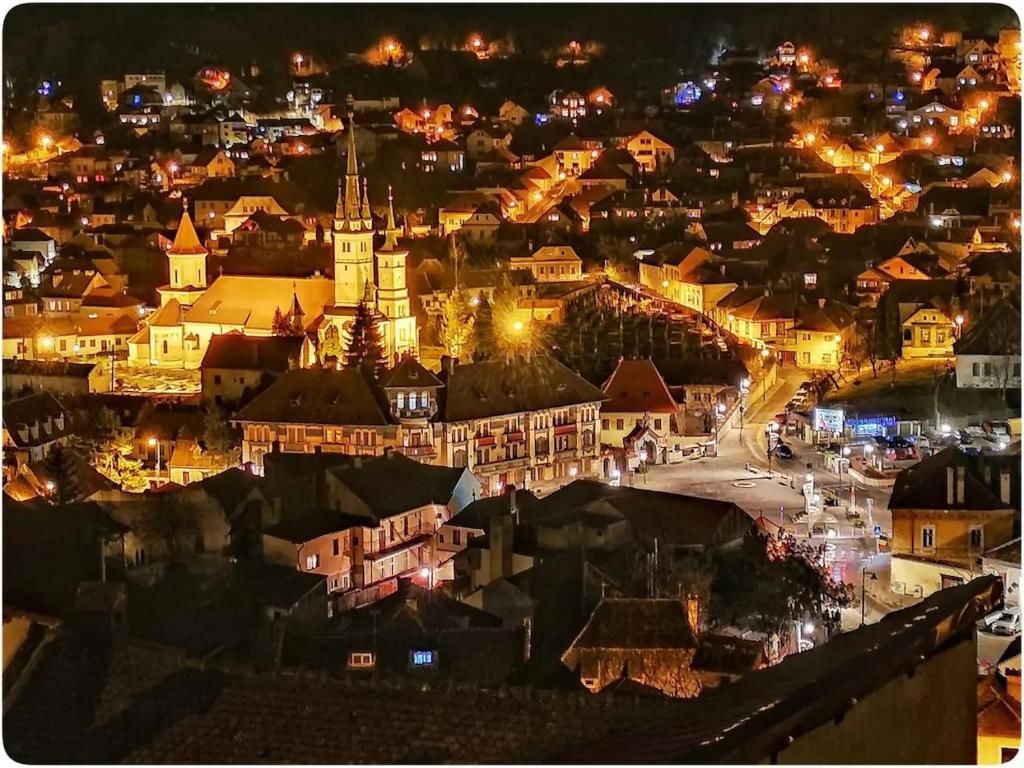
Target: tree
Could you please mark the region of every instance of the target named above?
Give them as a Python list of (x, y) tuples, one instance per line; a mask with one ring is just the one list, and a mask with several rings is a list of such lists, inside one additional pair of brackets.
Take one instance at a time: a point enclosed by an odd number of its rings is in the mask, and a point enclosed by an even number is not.
[(471, 351), (475, 318), (472, 312), (472, 307), (461, 290), (452, 292), (443, 302), (438, 320), (438, 338), (446, 354), (454, 358), (465, 358)]
[(140, 538), (161, 543), (164, 547), (170, 560), (177, 561), (182, 551), (183, 540), (193, 539), (198, 529), (198, 517), (195, 507), (184, 498), (183, 493), (165, 493), (149, 494), (144, 509), (133, 527)]
[(272, 322), (272, 333), (276, 336), (290, 336), (294, 334), (292, 324), (288, 317), (282, 313), (280, 307), (276, 307)]
[(320, 342), (318, 353), (320, 363), (323, 368), (336, 369), (340, 358), (342, 354), (341, 336), (336, 326), (332, 324), (326, 329)]
[(376, 317), (365, 302), (361, 300), (356, 309), (356, 314), (348, 333), (348, 346), (345, 356), (345, 368), (353, 368), (375, 369), (386, 366), (387, 362), (384, 358), (383, 346)]
[(146, 489), (148, 483), (142, 472), (142, 460), (134, 457), (134, 447), (131, 430), (116, 427), (101, 440), (95, 443), (93, 447), (92, 465), (99, 472), (128, 492), (140, 493)]
[(494, 342), (494, 329), (493, 312), (491, 304), (487, 297), (482, 292), (479, 294), (472, 338), (473, 359), (477, 361), (488, 360), (493, 356), (495, 347)]
[(240, 445), (241, 440), (237, 430), (231, 427), (226, 414), (218, 405), (211, 403), (205, 409), (203, 413), (201, 445), (205, 450), (213, 455), (220, 457), (227, 466), (233, 466), (239, 464), (241, 452)]

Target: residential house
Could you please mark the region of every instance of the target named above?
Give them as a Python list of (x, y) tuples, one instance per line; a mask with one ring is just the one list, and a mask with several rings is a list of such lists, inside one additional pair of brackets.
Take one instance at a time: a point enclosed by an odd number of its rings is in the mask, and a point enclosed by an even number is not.
[(569, 135), (557, 143), (552, 150), (557, 160), (561, 174), (571, 177), (577, 177), (588, 171), (600, 153), (598, 148), (590, 146), (574, 133), (570, 133)]
[(627, 443), (637, 446), (634, 454), (645, 449), (648, 463), (666, 463), (669, 438), (682, 433), (684, 425), (680, 422), (680, 405), (675, 401), (664, 380), (652, 361), (622, 359), (602, 389), (609, 398), (601, 405), (601, 441), (615, 450), (622, 450)]
[(301, 366), (305, 341), (304, 336), (275, 336), (265, 337), (247, 336), (236, 332), (212, 335), (200, 366), (202, 401), (219, 405), (241, 404), (256, 394), (260, 389), (285, 372)]
[(1021, 317), (1019, 305), (1014, 298), (1005, 300), (976, 320), (953, 345), (953, 352), (956, 356), (956, 380), (958, 388), (1010, 389), (1021, 387)]
[(648, 130), (643, 130), (625, 140), (624, 147), (633, 157), (639, 166), (648, 174), (653, 174), (670, 167), (674, 160), (675, 151), (672, 145), (656, 136)]
[(802, 312), (799, 319), (788, 332), (784, 350), (792, 353), (799, 368), (836, 371), (845, 363), (849, 364), (848, 351), (855, 340), (856, 328), (854, 315), (851, 309), (838, 303), (829, 303), (821, 299), (818, 305), (809, 311)]
[(263, 553), (267, 561), (326, 576), (330, 592), (339, 594), (344, 608), (371, 602), (396, 590), (398, 578), (427, 568), (432, 573), (439, 560), (432, 546), (436, 532), (447, 520), (464, 508), (480, 488), (468, 469), (429, 466), (393, 452), (375, 459), (352, 457), (326, 470), (324, 497), (300, 506), (293, 514), (284, 513), (281, 522), (263, 532)]
[(517, 127), (530, 120), (532, 116), (530, 112), (518, 104), (507, 99), (499, 108), (498, 117), (499, 121)]
[(535, 251), (530, 257), (514, 257), (510, 259), (510, 265), (513, 270), (529, 270), (537, 283), (554, 282), (577, 281), (582, 279), (582, 261), (573, 248), (568, 246), (544, 246)]
[(465, 143), (467, 156), (472, 160), (485, 157), (499, 148), (510, 150), (512, 139), (512, 132), (503, 126), (487, 124), (481, 124), (467, 134)]
[(899, 594), (926, 596), (949, 586), (966, 582), (979, 575), (981, 558), (986, 551), (1010, 541), (1014, 536), (1014, 510), (1011, 495), (1012, 484), (1021, 482), (1008, 466), (994, 470), (986, 456), (969, 456), (956, 446), (950, 446), (900, 472), (896, 479), (889, 505), (893, 523), (890, 545), (892, 553), (891, 590)]
[(915, 306), (908, 306), (905, 314), (901, 311), (902, 355), (905, 359), (940, 357), (948, 358), (953, 356), (954, 341), (957, 329), (954, 317), (950, 316), (950, 310), (941, 308), (931, 301)]
[(15, 471), (23, 465), (42, 461), (55, 446), (66, 444), (74, 433), (69, 414), (53, 395), (45, 391), (6, 402), (3, 408), (3, 445), (5, 478), (10, 470)]

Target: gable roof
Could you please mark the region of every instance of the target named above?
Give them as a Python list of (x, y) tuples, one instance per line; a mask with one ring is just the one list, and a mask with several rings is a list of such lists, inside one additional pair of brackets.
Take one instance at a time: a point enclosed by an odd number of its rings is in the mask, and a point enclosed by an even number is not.
[(521, 360), (509, 363), (502, 361), (488, 361), (456, 366), (447, 380), (443, 419), (448, 422), (464, 421), (498, 415), (513, 414), (578, 404), (603, 401), (608, 398), (605, 394), (555, 359), (546, 355), (537, 355), (528, 360)]
[(601, 389), (611, 398), (603, 404), (601, 409), (603, 413), (637, 413), (642, 412), (665, 413), (675, 413), (678, 407), (669, 390), (653, 362), (645, 359), (629, 360), (624, 359), (619, 362), (611, 376)]
[(376, 518), (382, 519), (432, 504), (447, 505), (451, 500), (456, 487), (469, 469), (426, 464), (407, 457), (396, 451), (391, 451), (384, 456), (333, 467), (327, 471), (365, 503)]
[(224, 334), (215, 334), (211, 337), (206, 351), (200, 365), (200, 369), (237, 369), (280, 372), (290, 369), (293, 360), (298, 360), (304, 340), (302, 336), (275, 336), (265, 337), (249, 336), (236, 332)]
[[(950, 446), (910, 467), (903, 470), (897, 475), (889, 505), (892, 511), (923, 509), (930, 510), (1002, 510), (1010, 508), (1010, 503), (1004, 503), (985, 482), (981, 474), (978, 461), (959, 450), (956, 446)], [(964, 502), (948, 501), (948, 470), (954, 470), (954, 484), (961, 468), (964, 475)]]
[(573, 652), (582, 649), (695, 649), (698, 645), (697, 639), (687, 620), (687, 610), (683, 601), (675, 599), (604, 598), (594, 610), (587, 623), (566, 654), (567, 659), (576, 656)]
[(380, 380), (380, 385), (385, 388), (424, 387), (436, 388), (444, 385), (432, 372), (427, 369), (412, 356), (406, 356), (393, 368), (382, 376)]
[(992, 309), (970, 328), (961, 338), (954, 343), (954, 353), (958, 355), (1020, 355), (1021, 347), (1021, 316), (1019, 304), (1010, 297)]
[(287, 371), (247, 405), (239, 411), (235, 418), (239, 422), (273, 422), (317, 425), (322, 424), (342, 426), (383, 426), (389, 423), (376, 398), (370, 383), (361, 371), (354, 369), (340, 371), (307, 369)]

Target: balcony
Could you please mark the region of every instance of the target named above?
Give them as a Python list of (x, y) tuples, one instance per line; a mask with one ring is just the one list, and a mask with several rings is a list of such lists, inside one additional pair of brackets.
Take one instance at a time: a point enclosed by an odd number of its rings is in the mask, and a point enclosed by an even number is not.
[(569, 424), (557, 425), (554, 428), (554, 434), (559, 435), (576, 434), (578, 430), (577, 424), (573, 423)]
[(417, 445), (405, 446), (401, 449), (401, 453), (409, 457), (433, 457), (437, 455), (436, 448), (431, 444), (426, 445)]

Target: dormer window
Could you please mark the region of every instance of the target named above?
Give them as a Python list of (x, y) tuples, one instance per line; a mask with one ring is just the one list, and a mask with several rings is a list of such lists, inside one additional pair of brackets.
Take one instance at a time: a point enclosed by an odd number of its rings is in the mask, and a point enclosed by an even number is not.
[(417, 407), (417, 395), (415, 392), (411, 392), (408, 397), (409, 403), (409, 408), (414, 411)]
[(396, 399), (397, 403), (397, 408), (402, 410), (405, 406), (405, 396), (403, 392), (399, 392)]

